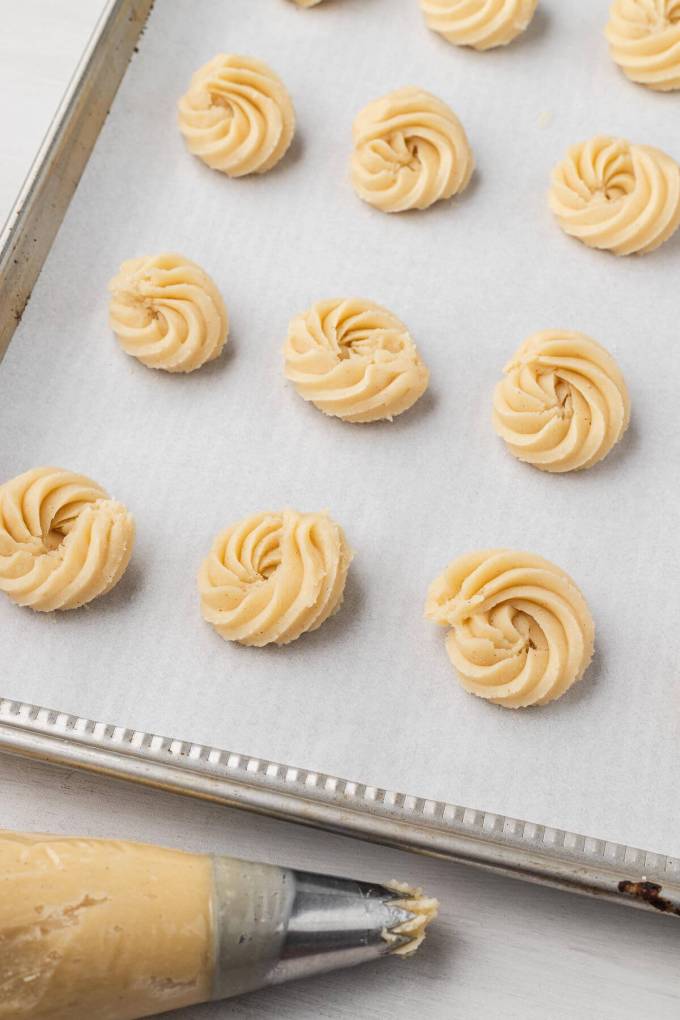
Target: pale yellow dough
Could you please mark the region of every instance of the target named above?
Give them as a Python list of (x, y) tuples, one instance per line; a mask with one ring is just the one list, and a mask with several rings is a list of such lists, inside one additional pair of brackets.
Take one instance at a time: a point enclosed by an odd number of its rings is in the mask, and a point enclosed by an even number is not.
[(526, 30), (534, 15), (539, 0), (419, 0), (428, 27), (442, 35), (447, 41), (460, 46), (468, 46), (481, 51), (506, 45)]
[(295, 128), (295, 115), (292, 101), (282, 81), (264, 62), (246, 56), (219, 54), (193, 74), (188, 92), (179, 101), (178, 114), (179, 126), (188, 149), (212, 168), (234, 177), (266, 172), (276, 165), (286, 152), (292, 140)]
[(318, 5), (323, 0), (293, 0), (298, 6), (303, 8), (307, 8)]
[(605, 32), (612, 58), (620, 67), (630, 80), (658, 91), (668, 91), (680, 89), (680, 0), (614, 0), (610, 9), (610, 16)]
[(467, 554), (453, 561), (429, 589), (425, 612), (428, 618), (449, 629), (446, 641), (447, 652), (462, 685), (469, 692), (504, 707), (516, 708), (545, 704), (562, 696), (584, 673), (592, 658), (594, 645), (594, 625), (586, 602), (573, 581), (560, 568), (536, 555), (504, 549), (493, 549)]
[(357, 298), (321, 300), (291, 321), (284, 350), (286, 375), (304, 399), (310, 401), (323, 412), (351, 422), (368, 422), (392, 418), (411, 407), (427, 388), (429, 375), (404, 324), (389, 311), (372, 302)]
[(343, 531), (326, 513), (301, 513), (288, 509), (281, 512), (268, 512), (256, 514), (228, 528), (217, 536), (197, 576), (203, 616), (223, 638), (247, 645), (262, 646), (272, 643), (283, 645), (295, 640), (304, 632), (315, 630), (338, 609), (342, 601), (347, 573), (352, 556)]
[(28, 471), (0, 486), (0, 587), (15, 603), (43, 612), (76, 608), (111, 590), (122, 577), (132, 553), (135, 531), (133, 518), (122, 504), (111, 499), (97, 483), (86, 477), (60, 468), (44, 467)]
[(356, 117), (353, 126), (354, 148), (351, 163), (351, 176), (354, 189), (363, 200), (385, 212), (398, 212), (413, 209), (425, 209), (440, 200), (449, 198), (465, 189), (474, 170), (474, 159), (464, 128), (455, 113), (441, 99), (418, 87), (408, 85), (368, 104)]
[(149, 367), (175, 373), (191, 372), (219, 356), (228, 337), (228, 312), (217, 287), (205, 271), (194, 262), (178, 254), (165, 253), (128, 260), (122, 264), (117, 274), (110, 282), (110, 324), (123, 350)]
[(564, 472), (591, 467), (604, 458), (624, 434), (630, 420), (630, 401), (624, 378), (613, 357), (598, 343), (582, 333), (558, 330), (548, 330), (533, 335), (523, 342), (504, 370), (505, 378), (496, 385), (493, 403), (494, 428), (517, 458), (545, 471)]
[(211, 858), (125, 842), (0, 833), (0, 1020), (127, 1020), (181, 1008), (210, 999), (213, 967), (211, 900), (213, 884)]
[(669, 238), (680, 224), (680, 166), (666, 153), (650, 146), (632, 144), (623, 139), (598, 135), (589, 141), (573, 146), (565, 159), (553, 169), (549, 198), (550, 206), (563, 230), (591, 247), (610, 251), (618, 255), (651, 252)]

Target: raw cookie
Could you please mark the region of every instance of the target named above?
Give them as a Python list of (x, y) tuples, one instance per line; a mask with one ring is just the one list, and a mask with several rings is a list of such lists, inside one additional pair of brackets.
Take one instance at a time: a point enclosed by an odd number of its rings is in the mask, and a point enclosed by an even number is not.
[(298, 6), (304, 8), (308, 8), (319, 4), (323, 0), (293, 0)]
[(630, 403), (626, 384), (615, 360), (600, 344), (582, 333), (558, 330), (549, 330), (534, 334), (524, 341), (504, 370), (505, 378), (496, 385), (493, 403), (493, 421), (495, 429), (517, 458), (547, 472), (564, 472), (591, 467), (603, 458), (622, 437), (629, 423)]
[(468, 46), (481, 51), (508, 44), (528, 27), (536, 10), (538, 0), (419, 0), (428, 27), (442, 35), (446, 40), (455, 45)]
[(372, 302), (357, 298), (321, 300), (291, 321), (284, 350), (286, 375), (294, 384), (300, 395), (325, 413), (352, 422), (367, 422), (392, 418), (411, 407), (427, 388), (429, 375), (404, 324), (389, 311)]
[(563, 230), (591, 247), (611, 251), (618, 255), (651, 252), (671, 236), (680, 223), (680, 168), (674, 160), (661, 150), (648, 146), (632, 144), (625, 140), (606, 136), (597, 136), (590, 140), (571, 147), (566, 158), (553, 169), (549, 197), (550, 206)]
[(466, 188), (474, 168), (474, 159), (466, 134), (457, 116), (444, 102), (425, 90), (408, 85), (368, 104), (356, 117), (353, 126), (354, 149), (351, 164), (351, 176), (354, 189), (363, 200), (385, 212), (396, 212), (412, 209), (424, 209), (441, 199), (448, 199)]
[(446, 649), (463, 687), (471, 693), (507, 708), (543, 705), (560, 697), (581, 677), (592, 659), (594, 643), (594, 626), (587, 604), (575, 584), (560, 568), (536, 555), (504, 549), (493, 549), (466, 554), (453, 561), (429, 589), (425, 612), (426, 617), (448, 628)]
[(97, 483), (86, 477), (60, 468), (44, 467), (28, 471), (0, 486), (0, 587), (15, 603), (43, 612), (76, 608), (111, 590), (122, 577), (132, 553), (135, 531), (133, 518), (122, 504), (111, 499)]
[(258, 647), (273, 643), (281, 645), (294, 641), (304, 632), (316, 629), (339, 608), (342, 601), (347, 572), (352, 558), (343, 530), (325, 513), (301, 513), (288, 509), (281, 512), (268, 512), (256, 514), (228, 528), (217, 536), (197, 576), (203, 616), (223, 638)]
[(668, 91), (680, 89), (680, 0), (614, 0), (610, 9), (610, 17), (605, 32), (612, 58), (620, 67), (630, 80), (658, 91)]
[(291, 143), (295, 127), (295, 114), (291, 99), (281, 79), (262, 61), (243, 56), (219, 54), (193, 74), (188, 92), (179, 100), (179, 126), (189, 151), (204, 161), (210, 167), (233, 177), (268, 171), (282, 158)]
[(147, 366), (171, 372), (190, 372), (219, 356), (227, 339), (228, 331), (228, 313), (216, 285), (200, 266), (180, 255), (166, 253), (128, 260), (122, 264), (117, 275), (110, 282), (110, 324), (122, 348)]

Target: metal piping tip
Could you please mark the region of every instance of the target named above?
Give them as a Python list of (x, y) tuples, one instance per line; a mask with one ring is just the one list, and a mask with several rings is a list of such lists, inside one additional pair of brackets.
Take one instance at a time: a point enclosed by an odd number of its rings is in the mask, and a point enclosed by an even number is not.
[[(217, 967), (214, 998), (224, 998), (251, 989), (356, 965), (388, 955), (411, 956), (425, 938), (425, 930), (437, 913), (437, 900), (423, 896), (422, 890), (395, 882), (383, 885), (243, 862), (233, 862), (223, 858), (216, 861), (216, 887), (218, 894), (218, 923)], [(252, 894), (235, 898), (232, 892), (237, 876), (240, 889), (252, 889)]]

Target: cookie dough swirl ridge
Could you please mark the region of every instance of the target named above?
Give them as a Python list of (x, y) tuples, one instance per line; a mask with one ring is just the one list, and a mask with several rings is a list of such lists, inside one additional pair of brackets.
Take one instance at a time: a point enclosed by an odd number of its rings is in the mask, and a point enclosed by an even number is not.
[(292, 101), (282, 81), (264, 62), (244, 56), (219, 54), (193, 74), (188, 92), (179, 100), (178, 123), (188, 149), (210, 167), (233, 177), (269, 171), (282, 158), (291, 143), (295, 127), (295, 116)]
[(609, 44), (610, 54), (629, 79), (657, 91), (668, 91), (680, 89), (680, 0), (614, 0), (610, 9), (610, 17), (605, 32)]
[(419, 0), (428, 27), (440, 34), (450, 43), (461, 46), (469, 46), (477, 50), (485, 50), (508, 44), (526, 29), (533, 17), (539, 0)]
[(515, 708), (546, 704), (562, 696), (583, 674), (592, 658), (594, 643), (594, 626), (587, 604), (575, 584), (560, 568), (536, 555), (503, 549), (493, 549), (466, 554), (454, 561), (429, 588), (425, 616), (449, 629), (446, 642), (447, 652), (463, 687), (471, 693), (504, 707)]
[(496, 385), (493, 404), (493, 421), (496, 430), (515, 457), (547, 472), (564, 472), (590, 467), (602, 460), (623, 435), (630, 420), (630, 402), (625, 381), (613, 357), (597, 342), (582, 333), (554, 330), (537, 333), (525, 340), (504, 370), (505, 378)]
[(215, 284), (200, 266), (178, 254), (165, 253), (128, 260), (122, 264), (117, 275), (110, 282), (110, 324), (123, 350), (149, 367), (176, 373), (192, 371), (219, 356), (228, 337), (228, 314), (223, 300)]
[(652, 252), (671, 236), (680, 223), (680, 168), (674, 160), (661, 150), (648, 146), (632, 144), (623, 139), (598, 135), (589, 141), (573, 146), (565, 159), (554, 168), (549, 196), (550, 206), (563, 230), (591, 247), (611, 251), (618, 255)]
[(0, 486), (0, 587), (15, 603), (43, 612), (76, 608), (111, 590), (122, 577), (131, 556), (135, 532), (133, 519), (122, 504), (111, 499), (97, 483), (86, 477), (59, 468), (44, 467), (31, 470)]
[(352, 556), (341, 528), (325, 513), (301, 513), (288, 509), (281, 512), (266, 512), (253, 515), (230, 527), (218, 535), (199, 572), (198, 585), (203, 616), (224, 639), (259, 647), (272, 643), (282, 645), (294, 641), (304, 632), (315, 630), (338, 609), (342, 601), (347, 573)]
[(440, 200), (449, 198), (465, 189), (474, 170), (474, 159), (465, 131), (457, 116), (444, 102), (425, 90), (408, 85), (368, 104), (356, 117), (353, 126), (354, 149), (351, 164), (351, 177), (356, 192), (366, 202), (385, 212), (397, 212), (412, 209), (425, 209)]
[(300, 395), (325, 413), (352, 422), (367, 422), (392, 418), (412, 406), (427, 388), (429, 375), (404, 324), (392, 313), (372, 302), (357, 298), (321, 300), (291, 321), (284, 351), (286, 376), (293, 382)]

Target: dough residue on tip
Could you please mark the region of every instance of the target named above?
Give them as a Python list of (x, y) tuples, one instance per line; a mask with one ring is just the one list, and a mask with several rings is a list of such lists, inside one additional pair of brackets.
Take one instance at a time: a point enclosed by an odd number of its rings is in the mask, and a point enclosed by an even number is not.
[[(382, 931), (383, 937), (388, 944), (395, 944), (391, 954), (403, 958), (413, 955), (425, 939), (427, 926), (437, 917), (440, 902), (435, 898), (425, 896), (421, 888), (412, 887), (405, 883), (393, 880), (386, 883), (386, 887), (399, 894), (398, 898), (391, 901), (391, 905), (406, 911), (414, 916), (391, 929)], [(403, 944), (403, 937), (408, 937), (409, 941)]]

